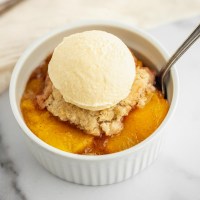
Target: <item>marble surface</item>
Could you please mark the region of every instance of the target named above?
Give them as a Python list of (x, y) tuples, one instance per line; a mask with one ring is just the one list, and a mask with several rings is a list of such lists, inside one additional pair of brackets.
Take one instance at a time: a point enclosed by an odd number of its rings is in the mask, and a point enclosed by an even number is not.
[[(14, 118), (9, 104), (8, 91), (0, 96), (0, 200), (46, 200), (83, 199), (81, 200), (100, 199), (133, 199), (142, 200), (146, 199), (163, 200), (179, 200), (190, 199), (195, 200), (200, 199), (200, 114), (200, 108), (199, 104), (200, 100), (200, 94), (198, 88), (200, 84), (200, 80), (199, 76), (200, 72), (200, 40), (194, 44), (194, 45), (177, 64), (177, 69), (180, 80), (180, 88), (179, 103), (173, 118), (167, 128), (166, 141), (162, 152), (156, 162), (140, 174), (124, 182), (117, 184), (108, 186), (94, 187), (83, 186), (69, 183), (59, 179), (48, 172), (37, 162), (28, 150), (24, 142), (22, 132)], [(172, 53), (200, 21), (200, 16), (195, 18), (161, 26), (149, 31), (152, 34)]]

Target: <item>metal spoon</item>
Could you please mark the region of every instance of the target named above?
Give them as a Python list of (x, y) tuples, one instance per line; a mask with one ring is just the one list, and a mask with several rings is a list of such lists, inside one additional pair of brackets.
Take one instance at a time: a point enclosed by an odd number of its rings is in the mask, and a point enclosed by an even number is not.
[(156, 78), (156, 87), (161, 90), (165, 98), (167, 98), (167, 94), (165, 84), (165, 80), (166, 76), (168, 73), (170, 69), (177, 60), (187, 51), (190, 47), (200, 36), (200, 23), (197, 27), (189, 36), (185, 41), (177, 50), (172, 56), (167, 63), (160, 71), (157, 75)]

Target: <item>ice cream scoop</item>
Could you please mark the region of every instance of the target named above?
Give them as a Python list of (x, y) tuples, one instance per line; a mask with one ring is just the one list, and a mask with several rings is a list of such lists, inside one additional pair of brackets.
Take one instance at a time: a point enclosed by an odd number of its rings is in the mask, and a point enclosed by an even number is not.
[(135, 76), (135, 63), (132, 54), (126, 45), (117, 37), (112, 34), (103, 31), (93, 30), (74, 34), (64, 38), (63, 40), (55, 49), (48, 67), (49, 76), (54, 86), (62, 95), (65, 101), (82, 108), (94, 111), (108, 108), (115, 105), (127, 97), (130, 92)]

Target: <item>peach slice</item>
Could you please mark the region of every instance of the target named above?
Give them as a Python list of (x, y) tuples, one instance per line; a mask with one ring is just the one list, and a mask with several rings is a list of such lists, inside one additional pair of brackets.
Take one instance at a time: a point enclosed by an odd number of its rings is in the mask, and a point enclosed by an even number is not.
[(124, 129), (117, 135), (113, 137), (109, 138), (106, 147), (106, 151), (107, 153), (111, 153), (118, 152), (131, 147), (135, 145), (143, 140), (153, 133), (159, 126), (165, 117), (168, 111), (169, 107), (169, 106), (168, 102), (164, 99), (160, 93), (161, 92), (157, 92), (153, 93), (151, 98), (144, 108), (140, 108), (136, 109), (130, 113), (129, 114), (125, 119), (124, 122)]

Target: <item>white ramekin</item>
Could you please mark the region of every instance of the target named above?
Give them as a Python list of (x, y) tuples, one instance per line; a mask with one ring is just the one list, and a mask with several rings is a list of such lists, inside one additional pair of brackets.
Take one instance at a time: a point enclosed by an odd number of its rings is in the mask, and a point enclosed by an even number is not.
[(93, 29), (103, 30), (114, 34), (120, 38), (130, 47), (141, 55), (148, 62), (153, 64), (158, 70), (165, 64), (168, 59), (168, 55), (162, 46), (151, 36), (135, 27), (111, 21), (85, 21), (67, 25), (64, 27), (48, 34), (41, 38), (28, 48), (18, 61), (13, 72), (10, 85), (10, 102), (15, 117), (25, 134), (26, 142), (36, 159), (49, 171), (59, 177), (68, 181), (85, 185), (103, 185), (116, 183), (125, 180), (138, 173), (151, 164), (156, 159), (161, 147), (164, 131), (164, 127), (168, 124), (176, 105), (178, 93), (177, 76), (175, 69), (172, 69), (167, 84), (168, 95), (170, 104), (170, 108), (166, 117), (158, 129), (149, 137), (142, 142), (135, 146), (126, 150), (120, 152), (107, 155), (95, 156), (79, 155), (65, 152), (55, 148), (47, 144), (34, 135), (26, 125), (23, 119), (20, 109), (20, 101), (27, 81), (31, 73), (61, 41), (64, 37), (76, 32), (81, 32), (87, 30), (95, 30)]

